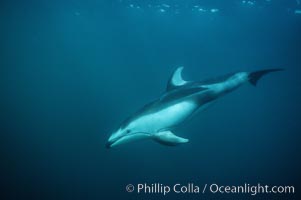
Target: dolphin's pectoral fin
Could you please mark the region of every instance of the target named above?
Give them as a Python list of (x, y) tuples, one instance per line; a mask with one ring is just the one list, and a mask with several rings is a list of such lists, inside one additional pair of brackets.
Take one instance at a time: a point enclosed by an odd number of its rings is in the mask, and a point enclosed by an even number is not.
[(171, 146), (175, 146), (182, 143), (186, 143), (190, 140), (174, 135), (172, 132), (168, 131), (161, 131), (163, 132), (159, 132), (155, 134), (154, 135), (154, 140), (161, 144)]
[(187, 83), (182, 77), (182, 73), (183, 67), (178, 67), (173, 73), (168, 82), (167, 87), (167, 91), (168, 91), (175, 88), (176, 87), (184, 85)]

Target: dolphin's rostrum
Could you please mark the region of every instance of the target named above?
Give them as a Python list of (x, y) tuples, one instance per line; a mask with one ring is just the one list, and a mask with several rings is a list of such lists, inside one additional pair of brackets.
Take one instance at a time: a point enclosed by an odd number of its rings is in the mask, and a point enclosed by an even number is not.
[(136, 113), (125, 121), (122, 124), (118, 130), (111, 135), (107, 142), (106, 147), (110, 148), (126, 142), (148, 138), (165, 145), (174, 146), (183, 143), (187, 143), (189, 140), (175, 135), (172, 130), (191, 116), (197, 111), (205, 107), (218, 98), (236, 89), (245, 83), (248, 82), (255, 86), (257, 82), (262, 76), (271, 72), (280, 71), (283, 69), (270, 69), (251, 72), (240, 72), (231, 74), (215, 80), (199, 82), (192, 82), (183, 80), (182, 75), (183, 67), (179, 67), (173, 73), (168, 82), (166, 92), (158, 99), (146, 105)]

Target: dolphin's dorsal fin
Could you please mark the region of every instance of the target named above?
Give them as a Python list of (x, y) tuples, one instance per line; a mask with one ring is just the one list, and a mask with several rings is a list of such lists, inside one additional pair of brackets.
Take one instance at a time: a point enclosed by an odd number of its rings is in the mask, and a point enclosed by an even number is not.
[(167, 91), (168, 91), (175, 88), (176, 87), (184, 85), (188, 82), (184, 80), (183, 81), (182, 75), (182, 71), (184, 67), (178, 67), (173, 73), (168, 82), (167, 87)]
[(171, 131), (161, 131), (163, 132), (159, 132), (155, 134), (154, 135), (154, 140), (160, 143), (161, 144), (171, 146), (175, 146), (179, 144), (186, 143), (190, 140), (174, 135)]

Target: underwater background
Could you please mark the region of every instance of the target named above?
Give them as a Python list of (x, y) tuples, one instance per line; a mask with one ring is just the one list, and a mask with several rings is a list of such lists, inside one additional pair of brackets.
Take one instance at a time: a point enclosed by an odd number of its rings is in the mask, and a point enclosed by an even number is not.
[[(260, 1), (220, 0), (137, 0), (15, 1), (0, 2), (0, 52), (1, 113), (0, 144), (0, 188), (2, 199), (191, 199), (204, 198), (237, 199), (254, 198), (249, 194), (167, 194), (145, 194), (127, 193), (125, 189), (126, 184), (159, 183), (167, 185), (194, 183), (198, 185), (214, 183), (225, 185), (261, 184), (295, 186), (295, 194), (258, 194), (256, 198), (269, 199), (296, 199), (300, 191), (301, 113), (301, 8), (299, 0), (264, 0)], [(198, 81), (238, 71), (250, 71), (269, 68), (285, 68), (283, 72), (274, 73), (265, 77), (254, 87), (248, 84), (222, 98), (174, 132), (178, 135), (190, 139), (189, 143), (175, 147), (166, 147), (149, 140), (126, 144), (109, 150), (104, 147), (107, 139), (123, 120), (147, 103), (159, 97), (165, 90), (167, 81), (174, 69), (184, 65), (184, 79)]]

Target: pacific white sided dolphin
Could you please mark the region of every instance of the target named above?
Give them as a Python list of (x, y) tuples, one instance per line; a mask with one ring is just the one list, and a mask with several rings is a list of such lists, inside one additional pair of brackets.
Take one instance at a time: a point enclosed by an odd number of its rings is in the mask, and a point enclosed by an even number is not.
[(218, 98), (236, 89), (240, 86), (249, 81), (252, 85), (256, 86), (257, 82), (262, 76), (271, 72), (279, 71), (283, 69), (270, 69), (251, 72), (240, 72), (231, 74), (220, 78), (209, 81), (197, 82), (185, 81), (182, 77), (182, 73), (183, 67), (179, 67), (173, 73), (168, 82), (166, 92), (158, 99), (146, 105), (136, 113), (123, 122), (118, 130), (111, 135), (106, 143), (106, 147), (109, 148), (119, 145), (123, 143), (148, 138), (165, 145), (174, 146), (183, 143), (187, 143), (189, 140), (175, 135), (172, 130), (199, 110), (205, 107)]

